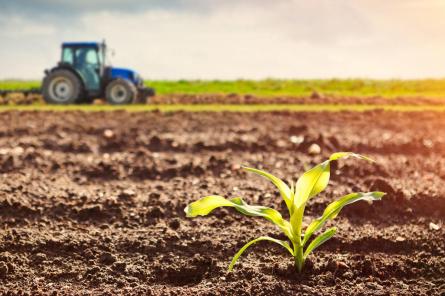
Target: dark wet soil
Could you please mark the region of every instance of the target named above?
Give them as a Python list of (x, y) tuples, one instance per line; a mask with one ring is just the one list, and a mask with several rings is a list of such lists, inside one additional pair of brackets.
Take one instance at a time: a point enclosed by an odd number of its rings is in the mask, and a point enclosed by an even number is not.
[[(0, 295), (71, 295), (75, 294), (140, 295), (445, 295), (445, 112), (403, 113), (374, 111), (362, 113), (341, 112), (337, 113), (158, 113), (0, 112)], [(353, 151), (371, 156), (378, 162), (374, 164), (350, 159), (334, 165), (331, 183), (326, 192), (313, 199), (307, 209), (307, 223), (322, 212), (325, 206), (335, 198), (352, 191), (382, 190), (388, 193), (384, 200), (373, 204), (357, 203), (346, 208), (334, 222), (338, 229), (337, 235), (312, 255), (303, 274), (296, 274), (290, 257), (281, 249), (266, 242), (259, 243), (243, 255), (231, 274), (226, 271), (232, 256), (246, 241), (262, 235), (284, 238), (275, 227), (262, 219), (241, 216), (231, 209), (218, 210), (206, 218), (186, 219), (183, 210), (188, 203), (210, 193), (242, 197), (251, 204), (267, 205), (284, 212), (285, 206), (271, 184), (239, 169), (241, 164), (263, 168), (281, 177), (295, 180), (304, 170), (326, 158), (333, 151)], [(313, 143), (321, 147), (321, 153), (315, 153)]]

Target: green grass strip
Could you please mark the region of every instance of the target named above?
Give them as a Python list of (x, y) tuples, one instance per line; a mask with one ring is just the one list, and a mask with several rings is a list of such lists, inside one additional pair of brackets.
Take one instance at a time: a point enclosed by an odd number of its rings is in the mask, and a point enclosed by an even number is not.
[[(195, 95), (202, 94), (220, 94), (225, 95), (235, 93), (235, 94), (244, 95), (248, 94), (260, 97), (295, 96), (308, 96), (314, 91), (330, 96), (351, 96), (372, 99), (373, 96), (377, 96), (396, 99), (399, 97), (415, 97), (445, 99), (445, 78), (439, 78), (437, 79), (401, 80), (394, 79), (390, 80), (362, 79), (307, 79), (297, 80), (293, 79), (235, 80), (223, 81), (225, 80), (179, 80), (175, 81), (163, 80), (146, 80), (145, 85), (156, 88), (156, 93), (160, 95), (183, 94)], [(0, 90), (7, 90), (39, 88), (42, 81), (35, 80), (0, 80)]]

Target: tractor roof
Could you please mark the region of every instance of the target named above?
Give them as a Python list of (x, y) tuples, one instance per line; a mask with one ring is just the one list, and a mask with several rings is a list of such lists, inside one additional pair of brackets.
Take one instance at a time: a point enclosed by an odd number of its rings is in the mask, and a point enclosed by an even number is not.
[(63, 44), (62, 42), (62, 47), (93, 47), (98, 48), (103, 45), (103, 43), (97, 42), (64, 42)]

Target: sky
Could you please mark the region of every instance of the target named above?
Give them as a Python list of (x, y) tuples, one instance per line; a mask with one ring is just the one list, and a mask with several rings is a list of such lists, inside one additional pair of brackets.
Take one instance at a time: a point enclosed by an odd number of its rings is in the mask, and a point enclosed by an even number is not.
[(60, 44), (64, 41), (100, 41), (104, 39), (116, 54), (111, 59), (113, 66), (135, 69), (146, 79), (242, 79), (287, 78), (302, 79), (325, 78), (367, 78), (384, 79), (445, 78), (445, 0), (201, 0), (68, 0), (0, 0), (0, 78), (39, 79), (43, 78), (43, 70), (55, 66), (60, 57)]

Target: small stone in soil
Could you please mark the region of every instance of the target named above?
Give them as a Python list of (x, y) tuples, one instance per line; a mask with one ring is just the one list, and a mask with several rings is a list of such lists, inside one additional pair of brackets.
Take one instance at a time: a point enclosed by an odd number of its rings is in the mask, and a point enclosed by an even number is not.
[(321, 153), (321, 148), (318, 144), (314, 143), (310, 145), (308, 149), (308, 154), (312, 155), (316, 155)]
[(432, 222), (430, 222), (429, 225), (429, 229), (432, 230), (439, 230), (440, 228), (440, 226)]
[(289, 138), (290, 142), (291, 142), (298, 145), (304, 142), (304, 136), (296, 136), (294, 135)]
[(108, 129), (106, 129), (103, 133), (104, 137), (108, 139), (112, 138), (114, 136), (114, 132), (112, 130)]

